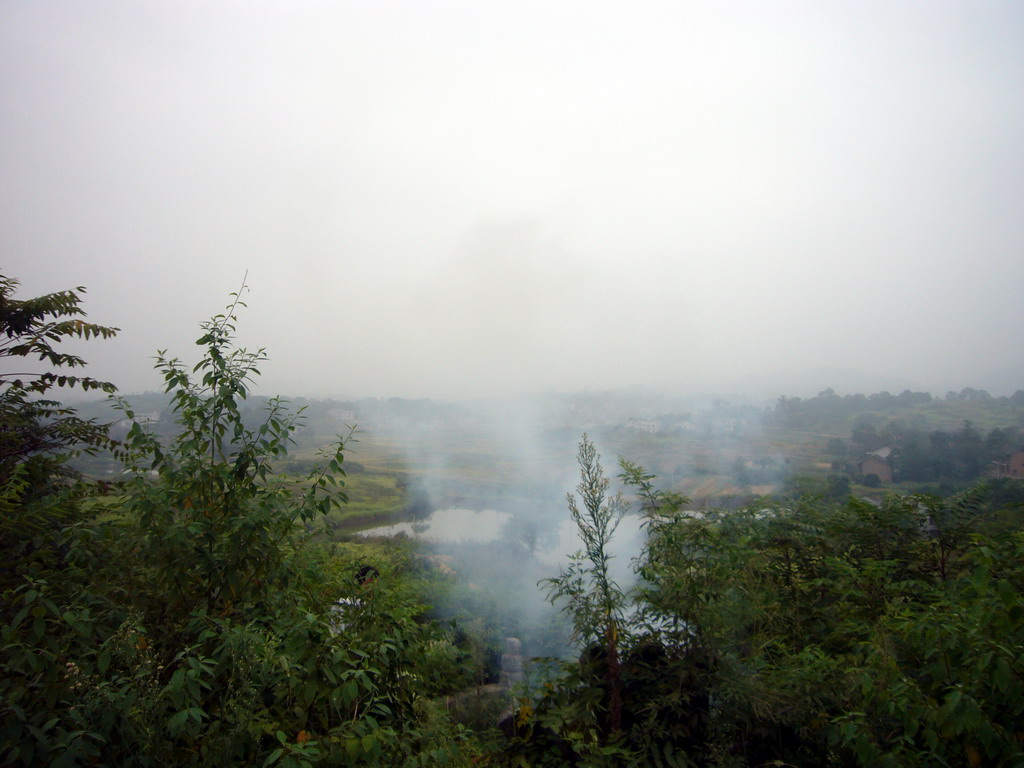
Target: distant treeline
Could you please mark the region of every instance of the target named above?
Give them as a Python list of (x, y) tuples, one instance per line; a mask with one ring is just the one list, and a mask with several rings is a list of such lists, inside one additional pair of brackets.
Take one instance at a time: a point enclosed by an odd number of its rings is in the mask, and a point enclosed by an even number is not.
[[(780, 397), (768, 416), (779, 425), (790, 428), (807, 428), (826, 420), (847, 417), (853, 417), (866, 412), (917, 408), (942, 401), (927, 392), (914, 392), (908, 389), (897, 395), (885, 391), (869, 395), (859, 394), (838, 395), (830, 387), (812, 398)], [(967, 387), (958, 392), (949, 391), (942, 400), (946, 402), (982, 402), (997, 405), (1008, 405), (1024, 407), (1024, 390), (1017, 389), (1012, 396), (993, 397), (986, 390)]]
[(956, 431), (928, 431), (912, 428), (898, 421), (892, 421), (880, 429), (868, 424), (860, 424), (853, 431), (848, 441), (835, 438), (828, 441), (826, 449), (835, 461), (835, 466), (857, 475), (858, 460), (867, 454), (885, 448), (890, 448), (889, 460), (895, 481), (973, 481), (985, 476), (999, 475), (999, 468), (1009, 454), (1024, 447), (1024, 435), (1018, 427), (996, 428), (984, 434), (967, 421)]

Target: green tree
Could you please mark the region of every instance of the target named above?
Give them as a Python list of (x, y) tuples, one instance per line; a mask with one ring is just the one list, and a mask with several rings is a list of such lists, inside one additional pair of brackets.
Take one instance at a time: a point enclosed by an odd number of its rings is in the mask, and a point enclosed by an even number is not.
[(626, 596), (610, 574), (611, 541), (627, 506), (619, 493), (609, 496), (610, 480), (606, 477), (594, 444), (584, 435), (579, 445), (578, 456), (581, 478), (577, 488), (583, 508), (572, 493), (566, 494), (570, 514), (584, 548), (572, 555), (566, 568), (562, 569), (558, 577), (546, 580), (549, 601), (556, 603), (564, 600), (566, 609), (573, 621), (573, 639), (582, 650), (595, 649), (603, 656), (604, 675), (609, 697), (609, 728), (614, 733), (621, 730), (620, 649), (624, 639)]
[(880, 506), (851, 498), (843, 505), (798, 501), (790, 505), (654, 518), (641, 566), (645, 586), (640, 595), (650, 612), (679, 631), (662, 633), (663, 641), (684, 649), (666, 675), (695, 680), (710, 703), (710, 743), (690, 758), (722, 765), (1015, 765), (1022, 755), (1014, 734), (1023, 705), (1019, 680), (1020, 636), (1020, 533), (999, 544), (977, 534), (983, 507), (981, 489), (947, 500), (924, 496), (887, 496)]
[[(60, 540), (60, 563), (28, 562), (4, 590), (0, 644), (0, 764), (15, 766), (190, 766), (213, 765), (456, 765), (462, 738), (431, 700), (445, 689), (434, 673), (455, 656), (434, 625), (418, 620), (424, 609), (401, 588), (385, 583), (371, 595), (355, 592), (353, 560), (315, 548), (304, 537), (306, 527), (344, 497), (343, 437), (326, 453), (323, 466), (302, 483), (275, 474), (274, 464), (285, 460), (300, 414), (287, 414), (283, 401), (271, 399), (263, 422), (247, 426), (240, 409), (265, 353), (236, 349), (233, 342), (237, 298), (227, 311), (203, 325), (201, 360), (191, 368), (161, 352), (157, 363), (172, 397), (178, 432), (167, 441), (150, 432), (147, 424), (134, 421), (121, 452), (131, 475), (108, 499), (102, 515), (67, 527)], [(341, 597), (361, 599), (360, 613), (342, 631), (330, 608)], [(376, 562), (385, 578), (411, 566), (383, 557)], [(119, 404), (131, 420), (130, 406)]]
[[(82, 368), (86, 363), (80, 356), (63, 351), (58, 345), (70, 339), (111, 338), (119, 329), (85, 322), (82, 304), (83, 287), (27, 299), (14, 298), (20, 282), (0, 274), (0, 362), (6, 370), (0, 373), (0, 558), (5, 563), (1, 572), (5, 579), (15, 575), (32, 558), (51, 554), (64, 527), (76, 518), (80, 506), (72, 497), (80, 497), (88, 488), (72, 483), (78, 477), (67, 462), (79, 452), (94, 452), (112, 447), (105, 424), (79, 418), (76, 411), (49, 397), (51, 391), (62, 387), (114, 392), (114, 384), (64, 370)], [(53, 497), (60, 490), (62, 499)]]
[[(206, 349), (203, 357), (192, 369), (161, 351), (156, 364), (165, 381), (179, 430), (167, 445), (138, 421), (128, 402), (119, 399), (118, 408), (132, 421), (121, 457), (133, 475), (127, 494), (127, 510), (143, 530), (145, 558), (154, 565), (160, 599), (187, 611), (201, 604), (209, 611), (248, 605), (288, 582), (290, 575), (285, 565), (289, 538), (298, 523), (306, 523), (347, 500), (343, 480), (344, 437), (331, 447), (323, 464), (313, 469), (300, 487), (275, 473), (275, 462), (285, 460), (302, 412), (289, 413), (284, 400), (271, 398), (262, 424), (247, 428), (239, 410), (266, 355), (263, 349), (253, 352), (233, 347), (238, 294), (226, 312), (201, 325), (204, 332), (196, 343)], [(149, 477), (154, 471), (160, 479), (154, 484)]]

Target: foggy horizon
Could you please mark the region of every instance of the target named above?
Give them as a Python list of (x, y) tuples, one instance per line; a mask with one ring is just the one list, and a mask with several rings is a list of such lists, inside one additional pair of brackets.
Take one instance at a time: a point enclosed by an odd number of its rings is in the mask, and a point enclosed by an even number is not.
[(195, 361), (199, 323), (222, 311), (247, 274), (239, 344), (268, 351), (258, 393), (321, 398), (397, 397), (454, 400), (633, 388), (804, 396), (832, 387), (839, 393), (980, 388), (1002, 396), (1024, 388), (1024, 352), (1012, 333), (1024, 325), (1024, 215), (1024, 7), (1017, 3), (866, 2), (848, 5), (801, 2), (484, 4), (460, 1), (432, 3), (63, 3), (42, 0), (0, 5), (0, 269), (22, 283), (18, 299), (83, 285), (89, 321), (121, 328), (117, 339), (76, 344), (91, 376), (112, 381), (125, 393), (162, 390), (152, 362), (157, 350)]

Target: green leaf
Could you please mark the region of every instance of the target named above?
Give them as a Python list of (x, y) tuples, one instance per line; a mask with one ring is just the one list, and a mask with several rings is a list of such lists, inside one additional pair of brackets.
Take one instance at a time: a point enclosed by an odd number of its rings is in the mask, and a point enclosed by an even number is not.
[(1019, 599), (1017, 592), (1009, 581), (1004, 579), (997, 582), (997, 592), (1005, 608), (1010, 608), (1018, 603)]
[(171, 716), (168, 721), (168, 728), (172, 734), (176, 735), (181, 732), (189, 716), (189, 710), (186, 709), (178, 712)]

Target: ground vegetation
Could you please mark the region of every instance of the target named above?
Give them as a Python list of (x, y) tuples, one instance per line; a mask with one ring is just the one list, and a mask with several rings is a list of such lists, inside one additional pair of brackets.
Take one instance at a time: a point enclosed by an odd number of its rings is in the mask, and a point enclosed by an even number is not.
[(537, 699), (522, 704), (513, 765), (817, 766), (1020, 765), (1024, 755), (1019, 736), (1024, 722), (1024, 566), (1024, 514), (1018, 502), (994, 504), (985, 486), (947, 499), (924, 495), (887, 495), (881, 504), (852, 498), (830, 504), (819, 498), (789, 503), (765, 503), (737, 510), (688, 513), (680, 497), (655, 491), (653, 476), (625, 461), (621, 478), (636, 489), (650, 515), (648, 544), (636, 564), (640, 578), (621, 653), (621, 729), (606, 727), (612, 700), (605, 656), (587, 647)]
[[(242, 407), (265, 354), (236, 348), (233, 338), (239, 304), (237, 295), (228, 310), (202, 326), (199, 361), (192, 367), (162, 353), (158, 357), (177, 428), (170, 438), (159, 434), (124, 401), (118, 405), (130, 425), (116, 450), (128, 473), (97, 500), (87, 479), (53, 471), (35, 485), (23, 467), (34, 460), (60, 467), (73, 447), (88, 440), (93, 424), (56, 444), (26, 444), (7, 462), (2, 480), (5, 563), (0, 629), (0, 761), (10, 766), (148, 765), (425, 765), (466, 763), (471, 753), (462, 731), (450, 723), (437, 702), (463, 669), (450, 637), (429, 619), (414, 590), (416, 562), (396, 549), (377, 561), (374, 584), (355, 582), (356, 556), (315, 546), (307, 540), (310, 526), (345, 499), (344, 435), (300, 484), (275, 472), (275, 462), (283, 461), (302, 417), (277, 398), (267, 402), (262, 422), (242, 418)], [(38, 353), (52, 365), (83, 363), (48, 346), (67, 335), (93, 335), (97, 330), (80, 323), (47, 325), (46, 314), (77, 311), (79, 295), (71, 292), (19, 303), (5, 293), (3, 334), (16, 340), (28, 332), (31, 342), (10, 349)], [(73, 414), (39, 411), (26, 392), (64, 384), (106, 387), (101, 383), (44, 374), (5, 379), (3, 435), (22, 434), (24, 424), (44, 432)], [(39, 520), (46, 524), (42, 543), (6, 535)]]
[[(617, 493), (589, 436), (578, 447), (579, 484), (567, 507), (583, 546), (559, 573), (535, 584), (537, 529), (512, 527), (505, 543), (449, 556), (396, 541), (347, 537), (325, 524), (352, 496), (377, 509), (416, 494), (412, 475), (381, 464), (374, 454), (351, 474), (349, 429), (330, 443), (284, 400), (249, 396), (266, 354), (237, 348), (234, 338), (241, 298), (202, 326), (194, 365), (160, 352), (156, 361), (167, 390), (145, 403), (115, 398), (117, 425), (83, 416), (52, 398), (62, 386), (113, 392), (114, 385), (80, 375), (84, 360), (61, 349), (62, 340), (111, 337), (117, 329), (83, 321), (81, 289), (19, 300), (16, 280), (0, 277), (0, 359), (13, 367), (0, 378), (0, 760), (10, 766), (372, 765), (611, 766), (1012, 766), (1024, 764), (1024, 485), (1002, 477), (957, 493), (882, 493), (868, 500), (840, 472), (790, 480), (776, 496), (726, 510), (694, 505), (640, 464), (620, 459)], [(530, 662), (515, 705), (498, 715), (494, 696), (474, 711), (449, 711), (495, 690), (502, 644), (513, 623), (491, 621), (500, 608), (521, 616), (514, 629), (551, 657)], [(509, 592), (543, 588), (568, 619), (567, 638), (556, 621), (530, 630), (524, 601), (493, 606), (475, 581), (474, 563), (501, 558), (519, 575)], [(628, 589), (611, 577), (610, 546), (628, 500), (646, 520), (646, 545), (634, 563), (636, 585)], [(1008, 428), (962, 424), (946, 439), (926, 431), (929, 450), (950, 449), (954, 466), (967, 466), (975, 449), (1005, 450), (1019, 436)], [(1019, 408), (1021, 403), (966, 390), (938, 402), (915, 393), (865, 399), (871, 408), (920, 412), (933, 408)], [(780, 418), (801, 420), (832, 408), (848, 419), (863, 404), (825, 392), (813, 403), (779, 403)], [(876, 450), (889, 442), (884, 423), (856, 422), (852, 442), (832, 434), (829, 451)], [(665, 438), (632, 434), (623, 443), (674, 467), (682, 461)], [(766, 443), (758, 456), (732, 460), (733, 471), (754, 480), (770, 472), (779, 452)], [(466, 462), (472, 487), (485, 492), (502, 460), (495, 452)], [(71, 459), (107, 452), (124, 469), (93, 481)], [(427, 403), (398, 402), (403, 413), (438, 415)], [(710, 447), (697, 461), (710, 477), (715, 456)], [(807, 450), (822, 434), (796, 427)], [(299, 439), (324, 450), (291, 454)], [(713, 445), (731, 446), (728, 430)], [(467, 578), (455, 585), (452, 564)]]

